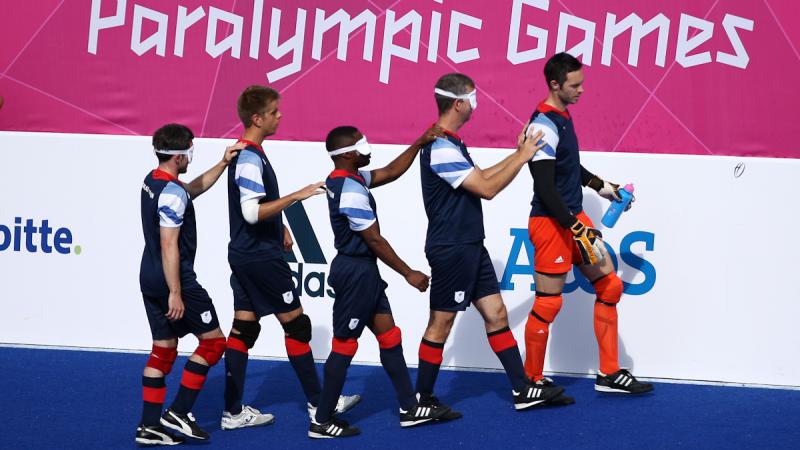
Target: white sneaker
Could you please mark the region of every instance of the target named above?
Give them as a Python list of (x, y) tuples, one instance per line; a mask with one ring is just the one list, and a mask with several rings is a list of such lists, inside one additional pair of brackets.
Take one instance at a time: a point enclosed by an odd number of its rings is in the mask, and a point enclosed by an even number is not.
[(239, 414), (233, 415), (227, 411), (223, 412), (223, 416), (221, 420), (221, 426), (222, 430), (229, 430), (241, 428), (258, 426), (272, 424), (276, 418), (271, 414), (267, 413), (262, 413), (258, 410), (250, 406), (243, 405), (242, 410)]
[[(353, 408), (361, 399), (360, 395), (356, 394), (351, 396), (340, 395), (338, 400), (334, 414), (341, 414)], [(315, 422), (316, 410), (317, 408), (313, 406), (309, 403), (307, 403), (307, 407), (310, 419)]]

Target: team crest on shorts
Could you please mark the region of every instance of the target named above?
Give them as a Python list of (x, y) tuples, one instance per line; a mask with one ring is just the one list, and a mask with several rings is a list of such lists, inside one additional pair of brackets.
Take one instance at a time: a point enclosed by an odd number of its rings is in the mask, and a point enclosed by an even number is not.
[(354, 329), (358, 326), (359, 320), (358, 318), (352, 318), (349, 323), (349, 329), (352, 330), (356, 330)]
[(212, 316), (211, 311), (206, 311), (201, 314), (201, 319), (203, 323), (207, 324), (211, 323), (212, 319)]
[(293, 295), (292, 291), (288, 291), (284, 293), (283, 292), (282, 297), (284, 302), (288, 304), (292, 303), (293, 299)]
[(454, 297), (455, 302), (460, 303), (464, 301), (465, 297), (465, 291), (456, 291)]

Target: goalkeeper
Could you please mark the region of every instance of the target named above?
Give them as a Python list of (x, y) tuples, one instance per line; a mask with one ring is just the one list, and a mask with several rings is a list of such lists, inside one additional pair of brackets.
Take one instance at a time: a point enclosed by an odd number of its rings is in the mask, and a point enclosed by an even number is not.
[[(536, 295), (525, 329), (526, 356), (525, 369), (532, 382), (542, 386), (553, 386), (553, 381), (543, 376), (543, 367), (550, 326), (561, 308), (563, 290), (567, 274), (574, 264), (593, 285), (597, 295), (594, 307), (594, 327), (599, 349), (599, 372), (596, 378), (595, 390), (602, 392), (637, 394), (653, 391), (652, 384), (639, 382), (628, 370), (620, 368), (618, 357), (618, 319), (617, 308), (624, 286), (618, 276), (601, 240), (602, 236), (582, 209), (582, 186), (588, 186), (608, 200), (619, 200), (619, 185), (602, 180), (581, 166), (578, 143), (572, 119), (566, 106), (576, 103), (583, 92), (583, 75), (581, 62), (567, 53), (559, 53), (548, 59), (544, 71), (549, 93), (547, 99), (539, 105), (532, 115), (530, 126), (543, 131), (546, 145), (534, 156), (529, 165), (534, 181), (534, 193), (529, 222), (529, 235), (535, 250), (534, 256)], [(570, 404), (575, 400), (563, 395), (553, 400), (550, 404)]]

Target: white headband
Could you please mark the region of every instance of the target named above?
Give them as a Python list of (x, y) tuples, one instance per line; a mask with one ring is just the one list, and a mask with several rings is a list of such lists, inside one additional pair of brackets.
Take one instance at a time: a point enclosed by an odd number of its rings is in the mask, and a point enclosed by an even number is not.
[(352, 151), (356, 151), (360, 154), (365, 156), (371, 154), (371, 147), (367, 140), (366, 136), (365, 136), (353, 145), (333, 150), (328, 152), (329, 156), (334, 156), (346, 153)]
[(177, 149), (155, 149), (154, 147), (154, 152), (156, 153), (172, 155), (183, 155), (188, 154), (193, 152), (193, 146), (192, 146), (187, 149), (175, 150)]
[(437, 88), (434, 89), (435, 94), (450, 98), (457, 99), (468, 100), (473, 110), (477, 108), (477, 88), (466, 94), (458, 95), (452, 92), (444, 90)]

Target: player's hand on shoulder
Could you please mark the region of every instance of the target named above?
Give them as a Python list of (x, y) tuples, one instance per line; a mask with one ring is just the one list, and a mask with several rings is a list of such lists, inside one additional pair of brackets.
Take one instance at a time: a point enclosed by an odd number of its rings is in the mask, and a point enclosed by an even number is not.
[(232, 160), (240, 151), (246, 147), (246, 143), (238, 142), (231, 146), (226, 147), (223, 158), (224, 164), (229, 164)]
[(517, 141), (517, 151), (523, 161), (530, 161), (539, 149), (540, 149), (546, 144), (542, 139), (544, 136), (542, 130), (536, 130), (532, 127), (530, 127), (526, 124), (519, 135)]
[(301, 189), (295, 193), (296, 197), (296, 200), (301, 201), (313, 196), (318, 195), (325, 193), (325, 182), (318, 182), (309, 185)]
[(185, 309), (183, 301), (180, 293), (170, 293), (168, 300), (168, 311), (165, 315), (168, 320), (175, 321), (179, 320), (183, 317)]
[(421, 292), (425, 292), (429, 286), (429, 282), (430, 278), (425, 274), (419, 271), (413, 270), (407, 274), (405, 278), (409, 284), (417, 289)]
[(416, 143), (421, 147), (431, 142), (440, 137), (444, 137), (445, 135), (444, 129), (443, 129), (437, 125), (433, 125), (423, 133), (423, 135), (419, 138), (418, 138)]

